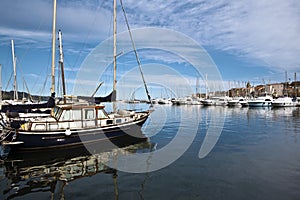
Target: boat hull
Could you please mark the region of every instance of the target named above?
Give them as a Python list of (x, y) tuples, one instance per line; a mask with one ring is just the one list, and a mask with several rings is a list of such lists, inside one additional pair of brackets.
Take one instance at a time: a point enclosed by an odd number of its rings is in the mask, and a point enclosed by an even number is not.
[(294, 107), (297, 105), (295, 103), (291, 103), (279, 102), (273, 102), (272, 105), (274, 107)]
[(201, 102), (203, 106), (212, 106), (214, 104), (213, 100), (202, 100)]
[[(19, 142), (22, 144), (15, 145), (11, 145), (11, 148), (15, 150), (32, 150), (53, 149), (70, 147), (79, 145), (83, 145), (95, 143), (102, 141), (116, 140), (120, 138), (125, 135), (129, 135), (133, 137), (141, 137), (141, 126), (146, 122), (148, 115), (138, 120), (124, 124), (104, 127), (95, 128), (80, 130), (72, 130), (66, 134), (66, 130), (57, 131), (53, 132), (31, 132), (19, 131), (16, 133), (16, 137), (15, 141)], [(7, 144), (3, 143), (3, 145), (9, 145), (9, 143)]]
[(230, 107), (241, 106), (241, 104), (237, 101), (230, 101), (230, 103), (229, 101), (227, 105)]
[(248, 106), (251, 107), (271, 107), (272, 105), (272, 103), (270, 102), (248, 102)]

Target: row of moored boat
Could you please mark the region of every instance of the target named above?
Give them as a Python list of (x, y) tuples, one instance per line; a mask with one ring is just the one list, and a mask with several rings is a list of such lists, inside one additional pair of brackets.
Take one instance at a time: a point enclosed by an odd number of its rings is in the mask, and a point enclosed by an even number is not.
[(267, 96), (262, 96), (254, 98), (249, 98), (239, 97), (235, 98), (227, 97), (214, 97), (205, 99), (188, 97), (182, 98), (176, 98), (168, 99), (164, 98), (158, 99), (154, 99), (152, 100), (152, 104), (186, 105), (193, 105), (216, 106), (230, 106), (235, 107), (233, 106), (254, 107), (291, 107), (300, 106), (300, 102), (299, 99), (285, 96), (286, 97), (273, 98), (272, 96), (266, 95)]

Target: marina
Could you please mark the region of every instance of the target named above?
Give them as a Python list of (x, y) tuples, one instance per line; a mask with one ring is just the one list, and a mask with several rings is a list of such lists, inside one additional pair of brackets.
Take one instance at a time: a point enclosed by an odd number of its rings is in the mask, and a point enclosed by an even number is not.
[(294, 200), (300, 198), (300, 81), (296, 78), (299, 73), (298, 28), (295, 24), (300, 20), (297, 4), (288, 1), (272, 4), (264, 1), (259, 4), (229, 1), (142, 1), (137, 2), (121, 0), (103, 1), (73, 1), (59, 0), (26, 2), (5, 0), (0, 2), (1, 28), (0, 59), (0, 200), (55, 199), (104, 199), (125, 200), (129, 199), (166, 200), (267, 200)]

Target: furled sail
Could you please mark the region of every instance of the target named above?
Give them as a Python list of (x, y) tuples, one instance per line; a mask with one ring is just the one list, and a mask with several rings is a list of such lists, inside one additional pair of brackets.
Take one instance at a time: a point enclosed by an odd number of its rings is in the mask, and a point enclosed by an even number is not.
[(114, 91), (116, 90), (112, 91), (109, 95), (102, 97), (85, 96), (79, 96), (76, 98), (83, 100), (87, 101), (87, 102), (99, 104), (102, 102), (112, 102), (116, 101), (116, 91)]
[(102, 102), (111, 102), (116, 101), (116, 92), (114, 89), (110, 94), (104, 97), (94, 97), (94, 100), (96, 104), (98, 104)]

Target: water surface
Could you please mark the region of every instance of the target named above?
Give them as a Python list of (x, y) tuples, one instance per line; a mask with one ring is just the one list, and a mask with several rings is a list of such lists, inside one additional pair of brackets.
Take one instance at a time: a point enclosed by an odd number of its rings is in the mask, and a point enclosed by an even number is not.
[[(269, 108), (260, 108), (256, 109), (246, 108), (207, 107), (197, 106), (169, 106), (157, 105), (156, 110), (142, 129), (143, 133), (149, 137), (149, 141), (144, 141), (119, 149), (107, 149), (90, 154), (82, 150), (59, 152), (45, 154), (41, 153), (23, 156), (16, 156), (2, 161), (0, 165), (0, 199), (127, 199), (245, 199), (300, 199), (300, 136), (300, 108), (273, 109)], [(187, 145), (185, 140), (195, 129), (197, 133), (181, 157), (169, 165), (157, 171), (144, 173), (128, 173), (109, 167), (105, 163), (118, 161), (115, 155), (128, 155), (153, 152), (164, 149), (166, 145), (170, 144), (176, 135), (181, 134), (182, 143), (178, 145), (178, 152), (181, 145)], [(218, 126), (223, 123), (212, 123), (212, 119), (221, 121), (225, 119), (222, 131), (208, 155), (201, 159), (199, 157), (199, 152), (209, 127)], [(176, 147), (169, 155), (178, 153)], [(145, 105), (136, 105), (137, 109)], [(147, 162), (152, 162), (150, 157)]]

